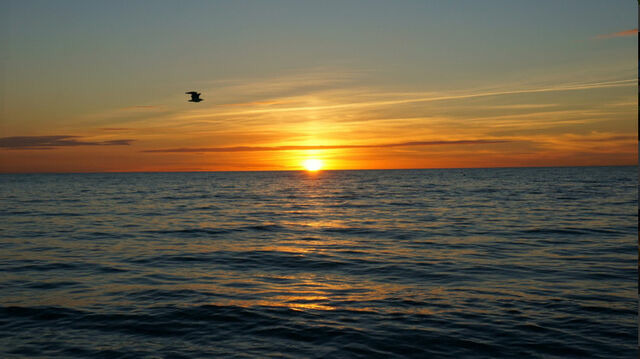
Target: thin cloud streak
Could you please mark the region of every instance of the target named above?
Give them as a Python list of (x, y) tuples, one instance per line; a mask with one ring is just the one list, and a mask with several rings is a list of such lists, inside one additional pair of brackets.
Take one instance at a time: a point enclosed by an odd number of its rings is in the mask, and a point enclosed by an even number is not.
[(264, 101), (258, 101), (248, 102), (234, 103), (222, 104), (219, 106), (257, 106), (255, 105), (262, 106), (266, 106), (277, 105), (295, 102), (294, 100), (266, 100)]
[(610, 38), (621, 37), (634, 36), (638, 34), (638, 30), (639, 29), (635, 28), (634, 29), (626, 30), (614, 33), (607, 34), (601, 35), (596, 36), (596, 39), (605, 39)]
[(638, 137), (637, 136), (629, 135), (619, 135), (617, 136), (613, 136), (602, 138), (583, 138), (579, 139), (579, 141), (586, 142), (603, 142), (624, 141), (637, 141)]
[(473, 94), (451, 95), (447, 96), (425, 97), (383, 101), (376, 101), (349, 103), (328, 105), (261, 109), (243, 111), (225, 112), (203, 115), (201, 114), (179, 117), (184, 119), (210, 117), (256, 114), (263, 113), (288, 112), (299, 111), (314, 111), (331, 109), (352, 108), (376, 106), (383, 106), (414, 103), (440, 101), (473, 98), (516, 94), (582, 90), (615, 87), (632, 86), (637, 85), (637, 80), (623, 80), (589, 83), (571, 84), (544, 88), (487, 92)]
[(134, 105), (136, 106), (131, 106), (120, 108), (121, 111), (138, 110), (148, 110), (159, 109), (160, 107), (161, 106), (153, 105)]
[(282, 75), (277, 78), (251, 78), (235, 80), (227, 80), (215, 81), (210, 84), (215, 88), (224, 88), (228, 91), (245, 94), (283, 93), (298, 92), (302, 89), (318, 89), (334, 87), (335, 85), (351, 81), (363, 72), (336, 68), (331, 68), (327, 69), (309, 69), (300, 74), (294, 72)]
[(64, 135), (60, 135), (56, 136), (17, 136), (0, 138), (0, 148), (19, 150), (51, 150), (60, 147), (93, 146), (128, 146), (135, 140), (129, 139), (122, 139), (102, 141), (89, 141), (79, 140), (82, 136)]
[(322, 145), (312, 146), (302, 145), (280, 146), (247, 146), (225, 147), (186, 148), (147, 150), (141, 152), (154, 153), (169, 153), (212, 152), (246, 152), (269, 151), (311, 150), (355, 149), (360, 148), (379, 148), (402, 147), (427, 146), (440, 145), (463, 145), (486, 144), (491, 144), (513, 142), (509, 140), (461, 140), (457, 141), (421, 141), (396, 143), (365, 145)]

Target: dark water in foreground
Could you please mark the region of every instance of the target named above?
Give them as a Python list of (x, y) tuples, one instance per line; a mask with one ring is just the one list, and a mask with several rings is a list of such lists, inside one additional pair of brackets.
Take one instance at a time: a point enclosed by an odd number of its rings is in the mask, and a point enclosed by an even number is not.
[(205, 357), (364, 358), (563, 357), (630, 358), (637, 357), (637, 167), (589, 168), (345, 171), (312, 174), (297, 172), (22, 175), (0, 175), (0, 357), (187, 358)]

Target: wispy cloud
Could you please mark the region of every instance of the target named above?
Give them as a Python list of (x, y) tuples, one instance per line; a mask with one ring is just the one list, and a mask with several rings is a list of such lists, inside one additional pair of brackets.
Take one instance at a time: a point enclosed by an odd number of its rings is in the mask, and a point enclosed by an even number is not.
[(277, 96), (297, 94), (301, 92), (316, 91), (329, 88), (333, 88), (337, 85), (352, 82), (364, 72), (335, 68), (313, 68), (311, 69), (305, 69), (304, 72), (296, 71), (281, 74), (277, 77), (253, 78), (215, 81), (211, 90), (215, 93), (215, 89), (223, 89), (227, 92), (248, 95), (268, 94), (271, 96)]
[(603, 142), (624, 141), (637, 141), (638, 137), (634, 135), (616, 135), (618, 136), (614, 136), (595, 138), (580, 138), (579, 141), (586, 142)]
[(290, 103), (294, 102), (294, 100), (267, 100), (263, 101), (257, 101), (245, 102), (235, 103), (221, 104), (221, 106), (248, 106), (265, 105), (263, 106), (278, 105), (283, 104)]
[(141, 152), (164, 153), (171, 152), (178, 153), (201, 152), (245, 152), (268, 151), (312, 150), (354, 149), (361, 148), (379, 148), (402, 147), (427, 146), (440, 145), (465, 145), (502, 143), (511, 142), (510, 140), (459, 140), (457, 141), (420, 141), (396, 143), (379, 144), (359, 145), (301, 145), (279, 146), (246, 146), (224, 147), (183, 148), (147, 150)]
[(626, 30), (618, 32), (607, 34), (600, 35), (596, 36), (596, 39), (602, 39), (618, 37), (636, 36), (638, 34), (638, 30), (639, 29), (635, 28), (634, 29)]
[(0, 138), (0, 148), (23, 150), (49, 150), (61, 147), (90, 146), (118, 146), (129, 145), (135, 140), (129, 139), (123, 139), (100, 141), (91, 141), (81, 140), (82, 136), (64, 135), (60, 135), (56, 136), (17, 136)]
[(160, 108), (160, 106), (150, 105), (138, 105), (134, 106), (130, 106), (121, 108), (120, 110), (124, 111), (135, 110), (151, 110)]
[(491, 91), (471, 93), (455, 94), (449, 94), (438, 96), (431, 95), (424, 97), (417, 93), (413, 96), (409, 95), (408, 98), (387, 100), (382, 99), (378, 100), (359, 102), (337, 103), (314, 105), (308, 105), (272, 108), (263, 108), (235, 111), (226, 111), (211, 113), (199, 113), (181, 116), (178, 117), (182, 119), (201, 118), (199, 119), (226, 116), (240, 116), (267, 113), (313, 111), (362, 108), (397, 105), (443, 101), (456, 100), (485, 97), (535, 93), (574, 91), (614, 87), (637, 86), (637, 80), (633, 79), (628, 80), (622, 80), (580, 83), (563, 84), (555, 86), (524, 89), (514, 89), (499, 91)]
[(480, 107), (486, 109), (509, 110), (533, 109), (543, 108), (556, 107), (559, 105), (557, 104), (513, 104), (509, 105), (487, 105)]

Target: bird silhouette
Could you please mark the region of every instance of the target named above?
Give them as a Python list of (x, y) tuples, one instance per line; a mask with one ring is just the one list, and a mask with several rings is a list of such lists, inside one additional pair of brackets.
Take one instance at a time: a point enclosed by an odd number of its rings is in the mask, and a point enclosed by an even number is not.
[(191, 95), (191, 99), (187, 102), (200, 102), (204, 100), (200, 98), (201, 93), (195, 92), (196, 91), (191, 91), (189, 92), (185, 92), (185, 94), (187, 94)]

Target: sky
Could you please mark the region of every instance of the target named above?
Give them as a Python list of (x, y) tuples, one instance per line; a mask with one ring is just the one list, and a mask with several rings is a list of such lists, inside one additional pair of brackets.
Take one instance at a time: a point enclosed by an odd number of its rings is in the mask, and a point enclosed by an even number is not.
[[(74, 172), (300, 170), (308, 160), (320, 161), (324, 169), (361, 169), (629, 165), (638, 164), (638, 5), (636, 1), (567, 0), (353, 1), (263, 1), (54, 1), (0, 1), (0, 173)], [(186, 91), (199, 91), (204, 102), (190, 104)]]

